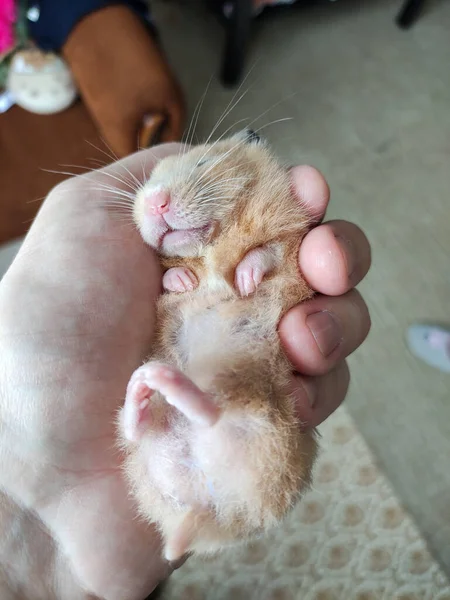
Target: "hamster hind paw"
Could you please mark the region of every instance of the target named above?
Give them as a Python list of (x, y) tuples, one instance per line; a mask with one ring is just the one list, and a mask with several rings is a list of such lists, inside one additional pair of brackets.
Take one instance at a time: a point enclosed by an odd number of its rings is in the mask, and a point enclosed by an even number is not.
[(156, 391), (163, 395), (168, 403), (173, 406), (186, 416), (189, 420), (200, 425), (209, 426), (214, 425), (220, 415), (220, 409), (214, 402), (210, 395), (201, 390), (179, 370), (166, 364), (155, 362), (149, 362), (135, 371), (129, 382), (123, 411), (123, 428), (125, 437), (130, 441), (138, 441), (145, 423), (151, 423), (151, 397)]
[(138, 375), (138, 370), (133, 375), (128, 385), (124, 406), (122, 412), (122, 420), (123, 432), (126, 438), (130, 441), (138, 441), (144, 424), (150, 422), (150, 400), (154, 392)]

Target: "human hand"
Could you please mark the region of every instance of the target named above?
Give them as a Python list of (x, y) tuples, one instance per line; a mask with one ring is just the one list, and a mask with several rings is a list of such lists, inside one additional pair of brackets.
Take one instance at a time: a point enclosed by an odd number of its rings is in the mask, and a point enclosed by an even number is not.
[(292, 169), (293, 188), (300, 202), (305, 204), (318, 225), (305, 236), (299, 250), (299, 268), (309, 284), (317, 293), (314, 298), (291, 309), (280, 322), (279, 331), (284, 348), (297, 373), (294, 384), (299, 413), (305, 424), (314, 427), (324, 421), (343, 401), (347, 393), (350, 377), (346, 357), (357, 349), (366, 338), (370, 328), (370, 319), (367, 307), (360, 294), (354, 288), (367, 274), (371, 261), (370, 245), (364, 233), (355, 225), (346, 221), (333, 221), (321, 223), (330, 199), (329, 187), (323, 177), (314, 167), (300, 166)]
[[(162, 156), (179, 151), (178, 145), (167, 145), (139, 153), (97, 172), (62, 183), (47, 198), (16, 259), (0, 285), (0, 517), (3, 537), (0, 547), (0, 590), (4, 599), (17, 598), (10, 590), (20, 586), (21, 598), (85, 599), (90, 598), (141, 600), (174, 568), (161, 560), (159, 539), (154, 529), (135, 519), (135, 507), (122, 477), (120, 455), (115, 449), (114, 416), (121, 405), (129, 376), (148, 353), (155, 325), (154, 306), (162, 284), (158, 262), (152, 250), (145, 246), (131, 222), (119, 218), (106, 186), (117, 185), (116, 197), (125, 199), (131, 188), (123, 179), (137, 183)], [(299, 409), (306, 422), (314, 426), (330, 413), (344, 397), (349, 374), (342, 360), (363, 340), (369, 325), (366, 308), (355, 291), (346, 292), (368, 271), (369, 247), (361, 231), (348, 223), (337, 223), (319, 226), (305, 237), (298, 262), (310, 284), (323, 295), (289, 311), (280, 325), (280, 336), (295, 368), (306, 375), (299, 379)], [(305, 316), (324, 309), (337, 316), (342, 327), (341, 344), (323, 359), (305, 325)], [(328, 201), (328, 190), (320, 174), (308, 167), (298, 167), (292, 172), (295, 191), (320, 219)], [(334, 233), (353, 243), (354, 252), (345, 253)], [(345, 256), (352, 256), (357, 265), (349, 279)], [(306, 391), (317, 400), (313, 408), (308, 407)]]

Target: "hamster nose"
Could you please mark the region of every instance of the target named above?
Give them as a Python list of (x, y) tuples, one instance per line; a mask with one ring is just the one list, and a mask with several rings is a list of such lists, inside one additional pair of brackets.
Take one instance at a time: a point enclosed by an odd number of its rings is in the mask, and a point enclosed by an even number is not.
[(170, 197), (169, 192), (161, 190), (148, 195), (145, 199), (145, 205), (147, 210), (150, 214), (157, 215), (163, 214), (169, 211)]

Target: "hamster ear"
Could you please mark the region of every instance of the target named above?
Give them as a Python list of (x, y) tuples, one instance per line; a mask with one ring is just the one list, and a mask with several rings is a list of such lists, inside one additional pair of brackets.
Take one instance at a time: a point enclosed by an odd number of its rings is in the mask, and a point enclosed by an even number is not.
[(262, 139), (257, 132), (249, 128), (247, 128), (237, 134), (236, 134), (235, 138), (240, 141), (243, 141), (249, 144), (262, 144), (264, 143)]
[(246, 129), (246, 133), (247, 135), (246, 139), (247, 143), (255, 144), (259, 144), (262, 143), (262, 139), (258, 133), (251, 129)]

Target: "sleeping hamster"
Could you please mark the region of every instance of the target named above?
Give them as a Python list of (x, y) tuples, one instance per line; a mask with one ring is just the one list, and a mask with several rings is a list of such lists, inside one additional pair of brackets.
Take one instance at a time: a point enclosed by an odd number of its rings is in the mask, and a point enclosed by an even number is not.
[(165, 557), (172, 562), (188, 552), (206, 555), (261, 534), (280, 523), (308, 486), (317, 448), (315, 432), (301, 429), (289, 386), (292, 369), (281, 348), (277, 328), (282, 314), (313, 294), (298, 270), (298, 248), (309, 224), (307, 213), (292, 193), (289, 174), (271, 154), (266, 144), (252, 131), (247, 130), (219, 142), (193, 147), (180, 156), (171, 156), (159, 162), (134, 201), (134, 219), (145, 242), (159, 252), (165, 272), (163, 282), (166, 291), (158, 301), (158, 333), (148, 362), (133, 373), (119, 418), (119, 435), (125, 454), (125, 471), (143, 516), (159, 527), (165, 543)]

